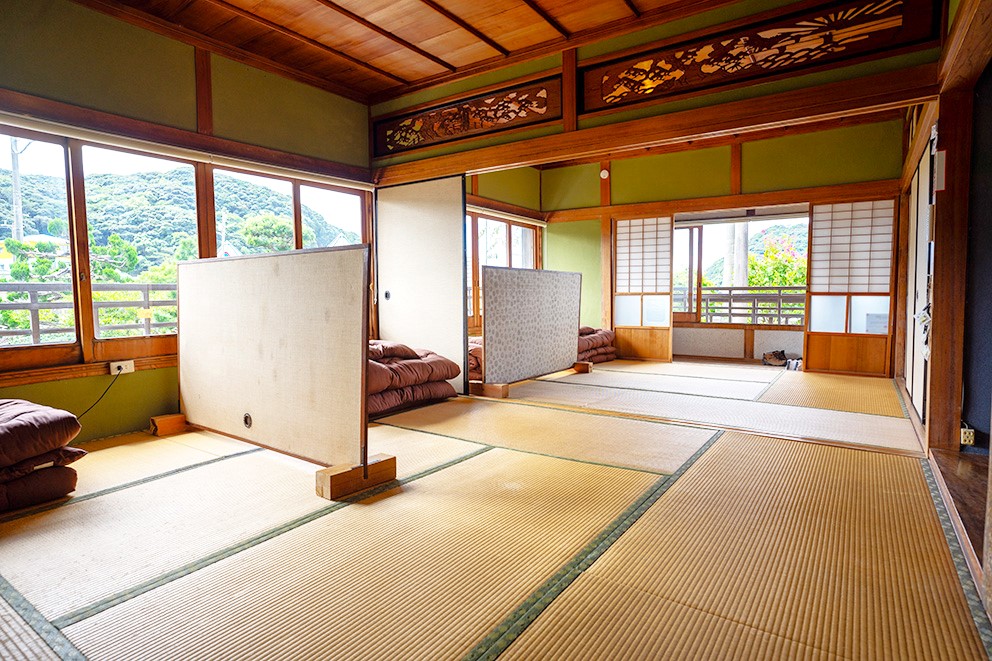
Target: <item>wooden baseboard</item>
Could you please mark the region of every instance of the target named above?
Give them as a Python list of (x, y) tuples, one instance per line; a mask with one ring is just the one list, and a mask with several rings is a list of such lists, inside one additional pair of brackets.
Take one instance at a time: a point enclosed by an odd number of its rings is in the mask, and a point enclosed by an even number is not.
[(367, 474), (363, 465), (341, 465), (333, 466), (317, 471), (316, 476), (316, 495), (329, 500), (340, 500), (358, 492), (392, 481), (396, 479), (396, 456), (378, 454), (368, 458)]

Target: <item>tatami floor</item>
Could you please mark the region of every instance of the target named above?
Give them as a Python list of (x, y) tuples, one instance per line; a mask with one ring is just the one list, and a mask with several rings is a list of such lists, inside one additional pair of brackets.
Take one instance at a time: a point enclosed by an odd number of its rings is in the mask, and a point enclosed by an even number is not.
[(614, 361), (585, 374), (564, 373), (516, 385), (506, 401), (464, 397), (386, 418), (369, 427), (370, 451), (396, 455), (400, 480), (346, 502), (329, 502), (314, 495), (314, 465), (213, 434), (200, 431), (162, 439), (137, 433), (87, 444), (90, 454), (78, 463), (79, 488), (68, 501), (0, 517), (0, 658), (183, 659), (521, 659), (988, 658), (992, 634), (928, 464), (892, 380), (802, 374), (752, 366), (676, 362), (671, 365)]

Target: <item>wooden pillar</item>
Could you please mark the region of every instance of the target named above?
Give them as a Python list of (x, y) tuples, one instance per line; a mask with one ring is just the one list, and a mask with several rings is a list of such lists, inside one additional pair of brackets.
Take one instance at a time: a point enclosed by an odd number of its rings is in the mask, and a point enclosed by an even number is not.
[[(602, 328), (612, 328), (613, 286), (613, 240), (612, 217), (610, 211), (604, 211), (600, 218), (601, 240)], [(606, 172), (608, 176), (600, 178), (600, 206), (609, 207), (612, 203), (611, 189), (612, 183), (611, 164), (608, 160), (600, 163), (601, 172)]]
[(973, 92), (970, 88), (942, 93), (940, 97), (940, 117), (938, 125), (938, 149), (945, 152), (944, 190), (936, 192), (936, 211), (933, 227), (932, 325), (930, 339), (929, 398), (927, 430), (929, 447), (959, 450), (962, 389), (967, 244)]

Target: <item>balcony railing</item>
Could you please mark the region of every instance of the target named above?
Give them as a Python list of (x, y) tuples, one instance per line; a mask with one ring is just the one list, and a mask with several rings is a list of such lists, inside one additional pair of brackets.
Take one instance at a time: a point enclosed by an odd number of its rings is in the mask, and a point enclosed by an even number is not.
[[(725, 323), (771, 325), (803, 326), (805, 322), (806, 289), (802, 287), (714, 287), (701, 287), (700, 298), (700, 321), (706, 323)], [(673, 291), (673, 309), (677, 312), (690, 310), (688, 289), (684, 287), (675, 287)]]
[[(176, 285), (169, 283), (95, 283), (91, 286), (94, 293), (94, 312), (95, 334), (96, 338), (146, 336), (176, 331), (176, 321), (154, 321), (153, 308), (176, 308)], [(33, 345), (56, 342), (72, 342), (75, 336), (75, 327), (65, 324), (66, 313), (53, 315), (56, 321), (51, 320), (52, 315), (43, 315), (47, 311), (69, 311), (68, 318), (73, 317), (72, 285), (68, 283), (0, 283), (0, 311), (28, 312), (29, 328), (12, 328), (0, 322), (0, 345)], [(103, 323), (101, 310), (145, 310), (145, 314), (137, 314), (137, 320), (120, 323)], [(105, 300), (108, 294), (123, 294), (130, 300)], [(25, 299), (9, 301), (9, 293), (25, 294)], [(164, 292), (154, 299), (153, 292)], [(42, 316), (50, 317), (46, 322)]]

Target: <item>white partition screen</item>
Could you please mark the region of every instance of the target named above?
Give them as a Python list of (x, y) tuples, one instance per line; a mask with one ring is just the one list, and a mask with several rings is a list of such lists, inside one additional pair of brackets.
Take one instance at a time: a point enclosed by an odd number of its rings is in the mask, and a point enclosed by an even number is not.
[(227, 434), (324, 465), (360, 464), (366, 451), (365, 375), (367, 354), (369, 248), (362, 246), (185, 262), (178, 266), (179, 348), (179, 377), (182, 408), (190, 424)]
[(453, 361), (461, 367), (462, 373), (450, 382), (460, 394), (467, 392), (467, 341), (465, 247), (465, 206), (463, 177), (443, 179), (379, 189), (376, 194), (377, 294), (380, 338), (418, 348), (429, 349)]
[(581, 289), (581, 273), (487, 267), (482, 268), (484, 371), (486, 383), (510, 383), (572, 367), (577, 358)]

